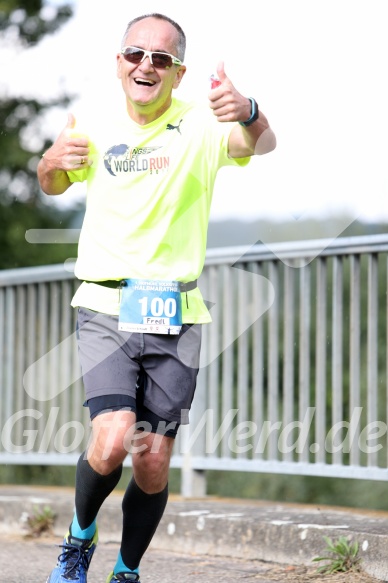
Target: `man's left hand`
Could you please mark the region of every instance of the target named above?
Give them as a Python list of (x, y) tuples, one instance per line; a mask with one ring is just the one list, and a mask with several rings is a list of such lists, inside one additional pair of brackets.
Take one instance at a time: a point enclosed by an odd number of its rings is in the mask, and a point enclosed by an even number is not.
[(217, 68), (217, 74), (221, 84), (216, 88), (210, 91), (209, 96), (210, 106), (219, 122), (231, 122), (246, 121), (251, 116), (251, 103), (249, 99), (243, 96), (238, 92), (225, 72), (224, 63), (220, 62)]

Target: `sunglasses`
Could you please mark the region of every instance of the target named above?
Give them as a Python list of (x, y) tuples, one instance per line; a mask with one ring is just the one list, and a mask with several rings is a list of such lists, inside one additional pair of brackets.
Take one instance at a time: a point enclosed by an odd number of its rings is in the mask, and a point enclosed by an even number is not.
[(126, 61), (137, 65), (141, 63), (148, 57), (152, 66), (157, 69), (167, 69), (174, 65), (182, 65), (182, 61), (169, 53), (149, 51), (133, 46), (127, 46), (120, 51)]

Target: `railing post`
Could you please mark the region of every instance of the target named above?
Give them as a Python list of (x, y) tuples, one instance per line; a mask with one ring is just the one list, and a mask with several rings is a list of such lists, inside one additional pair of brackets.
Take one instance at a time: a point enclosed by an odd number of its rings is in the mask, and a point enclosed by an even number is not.
[[(206, 430), (207, 386), (207, 368), (204, 367), (199, 370), (195, 395), (190, 412), (190, 423), (180, 427), (180, 441), (182, 458), (181, 477), (181, 495), (185, 498), (196, 498), (205, 497), (207, 490), (206, 475), (205, 471), (193, 468), (193, 457), (204, 457), (206, 453)], [(208, 348), (208, 334), (206, 326), (202, 326), (202, 351), (206, 352)]]
[(184, 456), (182, 469), (181, 472), (181, 496), (184, 498), (202, 498), (206, 496), (206, 489), (207, 485), (206, 480), (206, 474), (204, 470), (195, 470), (190, 467), (190, 453)]

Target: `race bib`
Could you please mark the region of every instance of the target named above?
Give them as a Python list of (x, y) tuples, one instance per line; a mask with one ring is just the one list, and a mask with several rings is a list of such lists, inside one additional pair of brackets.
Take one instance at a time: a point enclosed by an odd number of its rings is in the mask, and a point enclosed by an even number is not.
[(180, 285), (178, 281), (131, 279), (125, 279), (122, 284), (119, 320), (119, 330), (131, 332), (161, 334), (179, 334), (182, 326), (182, 315)]

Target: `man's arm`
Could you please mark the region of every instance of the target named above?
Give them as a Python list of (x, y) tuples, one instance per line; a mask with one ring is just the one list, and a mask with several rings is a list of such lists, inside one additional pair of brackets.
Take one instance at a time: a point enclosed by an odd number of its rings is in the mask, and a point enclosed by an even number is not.
[[(263, 113), (259, 110), (259, 118), (247, 127), (237, 124), (232, 130), (229, 139), (228, 152), (231, 157), (236, 158), (251, 156), (257, 154), (265, 154), (275, 149), (276, 145), (276, 138), (274, 133), (270, 127), (267, 119)], [(217, 73), (221, 83), (220, 86), (212, 90), (209, 95), (210, 105), (219, 122), (246, 122), (251, 116), (252, 108), (252, 104), (249, 98), (242, 96), (233, 85), (225, 73), (223, 63), (220, 63), (217, 69)]]
[(86, 137), (74, 137), (73, 129), (75, 125), (75, 119), (73, 115), (69, 114), (67, 124), (58, 137), (52, 146), (48, 149), (39, 162), (37, 172), (39, 182), (42, 189), (46, 194), (53, 195), (63, 194), (72, 184), (67, 175), (67, 171), (72, 171), (84, 168), (89, 163), (88, 158), (89, 150), (88, 145), (88, 141)]

